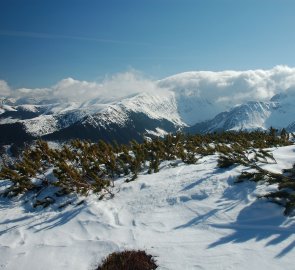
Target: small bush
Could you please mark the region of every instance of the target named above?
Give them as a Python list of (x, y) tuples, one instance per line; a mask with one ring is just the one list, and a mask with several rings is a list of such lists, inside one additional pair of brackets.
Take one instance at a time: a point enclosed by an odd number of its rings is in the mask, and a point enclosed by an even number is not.
[(232, 159), (228, 157), (224, 156), (220, 156), (218, 160), (218, 162), (217, 166), (220, 168), (228, 168), (235, 164), (235, 161)]
[(112, 253), (105, 258), (102, 263), (96, 270), (153, 270), (157, 268), (157, 266), (152, 256), (145, 253), (147, 252), (144, 251), (140, 251), (130, 250), (132, 251), (128, 251), (116, 252)]

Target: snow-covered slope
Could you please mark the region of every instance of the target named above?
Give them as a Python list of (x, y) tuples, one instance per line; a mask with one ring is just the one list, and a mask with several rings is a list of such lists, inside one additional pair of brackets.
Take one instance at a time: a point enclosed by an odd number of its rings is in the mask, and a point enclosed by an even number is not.
[(295, 121), (295, 94), (292, 90), (290, 93), (277, 95), (272, 98), (271, 101), (276, 102), (278, 105), (276, 109), (272, 110), (272, 112), (268, 119), (266, 120), (266, 124), (269, 128), (269, 126), (273, 126), (277, 128), (289, 127), (289, 131), (295, 131), (295, 129), (291, 129), (289, 126)]
[(141, 93), (124, 99), (119, 102), (115, 102), (106, 106), (97, 113), (85, 113), (84, 117), (62, 129), (58, 129), (50, 134), (46, 135), (45, 139), (54, 140), (65, 140), (73, 138), (73, 133), (76, 138), (86, 139), (90, 139), (94, 141), (101, 139), (111, 142), (115, 140), (120, 143), (128, 143), (131, 139), (142, 140), (146, 133), (152, 136), (159, 134), (158, 130), (161, 130), (161, 134), (169, 132), (174, 132), (186, 124), (180, 118), (177, 112), (173, 93), (155, 95), (151, 95), (146, 93)]
[(230, 110), (226, 112), (221, 113), (216, 116), (211, 120), (205, 122), (199, 123), (188, 129), (195, 132), (200, 132), (204, 133), (225, 130), (247, 130), (266, 129), (274, 124), (274, 126), (279, 127), (285, 127), (280, 124), (278, 125), (274, 123), (268, 121), (273, 111), (277, 111), (279, 104), (275, 102), (248, 102), (248, 103), (236, 106)]
[[(133, 126), (138, 136), (144, 131), (143, 127), (137, 127), (135, 122), (139, 122), (138, 118), (142, 118), (142, 126), (146, 125), (146, 128), (156, 132), (156, 128), (164, 129), (164, 132), (176, 131), (178, 128), (186, 125), (179, 116), (174, 92), (165, 91), (155, 94), (142, 93), (131, 95), (119, 100), (99, 98), (87, 101), (80, 102), (65, 102), (42, 105), (22, 105), (10, 106), (6, 105), (2, 106), (3, 113), (0, 116), (0, 126), (2, 123), (2, 128), (13, 128), (15, 123), (22, 125), (23, 132), (35, 137), (49, 136), (51, 133), (53, 137), (59, 132), (58, 138), (63, 140), (63, 133), (66, 133), (66, 139), (73, 138), (76, 136), (75, 132), (78, 128), (82, 132), (83, 128), (87, 125), (88, 132), (90, 128), (94, 134), (103, 129), (109, 132), (111, 129), (118, 132), (122, 128)], [(129, 140), (134, 139), (130, 135)], [(166, 131), (165, 126), (169, 127)]]
[(254, 101), (239, 105), (234, 107), (228, 111), (223, 112), (214, 117), (213, 119), (199, 123), (187, 129), (191, 132), (204, 132), (202, 133), (224, 130), (251, 130), (260, 129), (265, 130), (274, 127), (278, 129), (287, 128), (287, 130), (291, 132), (295, 131), (295, 126), (294, 122), (295, 114), (295, 99), (293, 95), (276, 95), (268, 102), (256, 102)]
[(180, 118), (177, 112), (177, 105), (175, 100), (174, 93), (169, 92), (161, 95), (151, 95), (146, 93), (142, 93), (134, 96), (126, 98), (119, 102), (109, 106), (103, 110), (98, 114), (94, 114), (85, 119), (83, 123), (87, 122), (93, 121), (94, 125), (98, 125), (102, 126), (109, 125), (115, 123), (123, 126), (129, 119), (128, 115), (132, 112), (133, 113), (141, 113), (145, 115), (151, 119), (160, 120), (164, 119), (176, 125), (177, 126), (181, 126), (185, 125)]
[(165, 119), (180, 126), (184, 124), (179, 115), (177, 109), (178, 105), (173, 92), (166, 92), (156, 94), (158, 95), (145, 93), (139, 94), (132, 98), (124, 100), (118, 104), (128, 110), (135, 112), (140, 112), (145, 114), (153, 119)]
[[(127, 249), (143, 249), (155, 256), (160, 269), (178, 270), (203, 269), (275, 270), (279, 269), (294, 270), (295, 217), (284, 217), (281, 206), (256, 198), (274, 187), (262, 185), (257, 186), (252, 182), (234, 183), (234, 179), (243, 168), (237, 167), (226, 170), (216, 168), (217, 156), (209, 156), (202, 159), (195, 165), (185, 165), (181, 163), (176, 167), (171, 167), (168, 162), (162, 164), (160, 172), (156, 174), (141, 174), (135, 182), (125, 183), (123, 178), (115, 182), (115, 198), (107, 200), (99, 200), (94, 196), (85, 199), (84, 203), (77, 206), (73, 205), (63, 209), (32, 210), (28, 204), (22, 204), (17, 200), (1, 199), (0, 220), (0, 268), (7, 270), (21, 269), (26, 270), (37, 269), (48, 270), (54, 269), (58, 270), (71, 269), (87, 270), (94, 269), (101, 260), (111, 252)], [(268, 165), (268, 169), (277, 172), (284, 168), (290, 168), (295, 160), (295, 150), (294, 145), (273, 150), (278, 164)]]

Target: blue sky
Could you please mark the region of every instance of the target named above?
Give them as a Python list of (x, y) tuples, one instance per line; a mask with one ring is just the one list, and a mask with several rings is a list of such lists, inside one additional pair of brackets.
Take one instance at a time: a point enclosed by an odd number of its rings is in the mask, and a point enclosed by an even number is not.
[(241, 70), (272, 67), (280, 64), (295, 66), (294, 50), (295, 46), (294, 15), (295, 1), (291, 0), (95, 0), (0, 0), (0, 79), (7, 81), (12, 87), (44, 87), (52, 85), (64, 78), (71, 77), (81, 80), (99, 81), (106, 75), (133, 69), (141, 71), (147, 76), (154, 78), (161, 78), (181, 72), (193, 70), (223, 70), (228, 69)]

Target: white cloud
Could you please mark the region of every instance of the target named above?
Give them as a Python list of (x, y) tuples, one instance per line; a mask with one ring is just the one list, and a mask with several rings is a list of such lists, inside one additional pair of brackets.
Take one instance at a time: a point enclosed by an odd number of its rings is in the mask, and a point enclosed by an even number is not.
[(156, 82), (145, 78), (139, 73), (135, 71), (128, 71), (130, 72), (119, 73), (112, 76), (106, 77), (101, 83), (95, 82), (80, 81), (72, 78), (63, 79), (59, 82), (52, 88), (54, 96), (68, 99), (72, 101), (83, 101), (96, 98), (108, 99), (109, 100), (118, 99), (130, 95), (141, 92), (152, 92), (157, 93), (160, 91), (164, 91), (164, 89), (157, 86)]
[(52, 91), (54, 96), (60, 98), (65, 98), (71, 101), (83, 101), (87, 99), (92, 98), (96, 95), (99, 95), (100, 89), (99, 83), (83, 81), (76, 80), (72, 78), (66, 78), (57, 83), (56, 85), (52, 87)]
[(287, 92), (295, 88), (295, 68), (291, 68), (286, 66), (277, 66), (272, 69), (268, 70), (229, 71), (214, 72), (208, 71), (188, 72), (172, 76), (159, 82), (160, 85), (167, 87), (177, 92), (183, 89), (193, 91), (203, 98), (213, 102), (222, 103), (227, 107), (242, 103), (247, 101), (254, 100), (264, 101), (268, 100), (276, 94), (282, 92)]
[(3, 80), (0, 80), (0, 97), (3, 96), (7, 96), (9, 95), (11, 90), (10, 89), (10, 88), (7, 83)]
[(119, 73), (105, 79), (101, 86), (103, 88), (104, 94), (119, 96), (124, 96), (141, 92), (145, 92), (158, 93), (165, 90), (164, 88), (160, 88), (155, 81), (145, 78), (141, 73), (134, 71), (131, 71), (123, 73)]
[(99, 98), (106, 101), (115, 100), (119, 100), (123, 97), (141, 92), (148, 92), (157, 94), (164, 93), (168, 89), (178, 93), (188, 93), (192, 96), (199, 97), (206, 99), (222, 108), (231, 106), (251, 100), (259, 100), (263, 101), (268, 100), (277, 93), (286, 92), (295, 92), (295, 68), (291, 68), (287, 66), (277, 66), (269, 70), (228, 71), (215, 72), (207, 71), (188, 72), (175, 75), (159, 81), (155, 81), (144, 77), (141, 73), (133, 70), (106, 77), (99, 82), (92, 82), (76, 80), (72, 78), (67, 78), (60, 81), (55, 85), (49, 88), (43, 88), (29, 89), (25, 88), (17, 89), (10, 89), (6, 82), (0, 79), (0, 96), (6, 96), (32, 98), (40, 99), (44, 98), (48, 99), (55, 98), (69, 101), (82, 102), (91, 99)]
[(146, 78), (140, 73), (133, 70), (127, 72), (115, 74), (111, 76), (107, 76), (100, 82), (93, 82), (76, 80), (72, 78), (67, 78), (60, 81), (56, 84), (49, 88), (36, 88), (32, 89), (28, 88), (23, 88), (10, 90), (6, 82), (4, 81), (0, 81), (0, 96), (10, 96), (16, 98), (27, 98), (40, 100), (43, 96), (44, 99), (60, 99), (72, 102), (83, 102), (87, 100), (99, 98), (106, 101), (117, 100), (126, 96), (142, 92), (150, 92), (158, 94), (166, 90), (164, 88), (160, 88), (155, 81)]

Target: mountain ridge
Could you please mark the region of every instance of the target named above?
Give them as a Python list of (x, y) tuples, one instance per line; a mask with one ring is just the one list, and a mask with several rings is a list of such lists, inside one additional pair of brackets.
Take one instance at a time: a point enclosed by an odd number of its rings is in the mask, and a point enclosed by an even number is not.
[[(295, 110), (293, 105), (295, 101), (295, 92), (290, 82), (293, 77), (288, 75), (288, 83), (278, 80), (275, 85), (274, 80), (279, 76), (277, 69), (266, 71), (262, 70), (242, 72), (238, 71), (210, 72), (189, 72), (177, 74), (152, 83), (147, 83), (147, 87), (143, 84), (138, 84), (146, 90), (139, 90), (120, 95), (101, 93), (87, 95), (85, 91), (85, 97), (71, 99), (64, 96), (58, 97), (56, 93), (48, 94), (49, 89), (42, 91), (47, 94), (43, 97), (40, 93), (35, 96), (31, 92), (26, 96), (12, 97), (1, 98), (0, 107), (0, 144), (13, 143), (18, 137), (18, 141), (38, 138), (64, 140), (78, 137), (88, 139), (96, 139), (115, 140), (127, 142), (133, 139), (141, 140), (145, 136), (155, 136), (180, 130), (191, 133), (202, 133), (226, 130), (247, 130), (260, 129), (265, 130), (272, 126), (279, 129), (286, 128), (290, 132), (295, 131)], [(282, 68), (281, 73), (284, 74), (289, 70)], [(77, 83), (74, 79), (68, 83)], [(83, 81), (83, 86), (87, 87), (87, 83)], [(276, 85), (279, 90), (274, 90)]]

